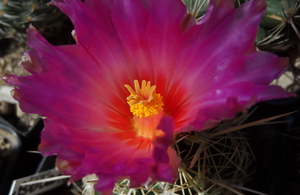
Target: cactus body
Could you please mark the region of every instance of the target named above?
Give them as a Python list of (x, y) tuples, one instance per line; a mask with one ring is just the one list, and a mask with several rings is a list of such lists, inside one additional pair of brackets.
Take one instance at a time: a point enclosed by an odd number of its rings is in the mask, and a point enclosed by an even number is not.
[(45, 28), (46, 25), (55, 25), (59, 21), (54, 19), (63, 14), (54, 6), (48, 6), (47, 4), (50, 0), (24, 0), (20, 1), (14, 0), (2, 0), (0, 3), (0, 39), (7, 38), (15, 37), (17, 35), (25, 35), (25, 31), (29, 24), (31, 23), (35, 26), (40, 29)]

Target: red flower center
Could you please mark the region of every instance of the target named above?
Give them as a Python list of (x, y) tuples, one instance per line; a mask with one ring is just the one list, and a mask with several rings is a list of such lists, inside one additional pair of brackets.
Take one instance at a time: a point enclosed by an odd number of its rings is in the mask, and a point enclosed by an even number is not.
[(127, 102), (130, 106), (130, 110), (133, 114), (133, 123), (134, 131), (140, 136), (147, 138), (153, 138), (157, 136), (162, 134), (162, 131), (157, 129), (156, 128), (164, 114), (163, 107), (164, 104), (162, 100), (163, 97), (159, 94), (156, 93), (156, 85), (151, 86), (151, 81), (146, 82), (144, 79), (141, 84), (141, 87), (138, 80), (134, 80), (134, 89), (128, 85), (123, 85), (129, 90), (130, 94), (127, 98)]

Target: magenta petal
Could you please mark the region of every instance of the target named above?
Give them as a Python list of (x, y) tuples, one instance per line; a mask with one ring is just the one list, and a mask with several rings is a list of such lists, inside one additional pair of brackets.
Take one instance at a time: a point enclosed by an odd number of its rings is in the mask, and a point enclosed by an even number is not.
[[(213, 0), (209, 2), (209, 5), (205, 15), (204, 16), (199, 22), (197, 26), (195, 26), (193, 30), (191, 30), (187, 36), (197, 37), (197, 39), (201, 39), (203, 40), (207, 37), (208, 37), (210, 33), (214, 31), (224, 20), (227, 17), (235, 11), (234, 5), (233, 4), (231, 0)], [(200, 34), (194, 35), (192, 34), (196, 32)], [(202, 33), (197, 32), (199, 29)]]
[[(269, 85), (274, 79), (279, 77), (287, 68), (288, 64), (288, 58), (281, 58), (275, 55), (269, 53), (263, 52), (257, 52), (248, 55), (239, 57), (233, 62), (229, 66), (214, 77), (212, 82), (204, 87), (204, 89), (215, 88), (228, 85), (232, 83), (242, 82), (243, 81), (248, 81), (260, 85)], [(233, 80), (232, 78), (236, 78)], [(265, 73), (268, 72), (268, 74)]]
[(169, 147), (172, 143), (173, 136), (174, 130), (174, 121), (172, 117), (168, 116), (169, 117), (163, 117), (160, 122), (158, 129), (160, 129), (164, 131), (166, 136), (162, 137), (158, 137), (155, 141), (155, 145), (153, 154), (154, 158), (158, 163), (159, 161), (158, 167), (156, 171), (158, 176), (157, 180), (162, 181), (166, 181), (171, 183), (175, 181), (177, 179), (178, 175), (178, 171), (177, 167), (178, 167), (180, 162), (180, 158), (176, 155), (171, 154), (175, 150)]
[(238, 82), (216, 90), (215, 92), (205, 95), (201, 101), (200, 99), (202, 105), (197, 115), (196, 119), (192, 123), (196, 129), (200, 130), (210, 128), (214, 126), (222, 120), (232, 118), (237, 113), (241, 111), (244, 112), (256, 103), (262, 101), (279, 98), (284, 98), (289, 97), (293, 95), (293, 93), (289, 93), (284, 90), (278, 86), (270, 86), (256, 85), (252, 83), (248, 82)]
[[(148, 10), (141, 4), (139, 0), (126, 1), (118, 1), (112, 4), (112, 10), (111, 15), (114, 27), (115, 27), (119, 37), (127, 52), (131, 59), (135, 59), (130, 62), (130, 63), (139, 68), (137, 73), (139, 78), (150, 79), (152, 78), (146, 78), (149, 73), (149, 67), (154, 65), (151, 62), (149, 46), (146, 35), (146, 25), (149, 19), (150, 14)], [(138, 70), (133, 69), (134, 72)]]
[(115, 185), (116, 178), (112, 177), (113, 176), (109, 175), (104, 176), (104, 175), (101, 177), (98, 176), (98, 178), (99, 182), (96, 183), (94, 187), (96, 189), (100, 191), (101, 193), (101, 195), (111, 195), (112, 193), (112, 191)]
[[(172, 182), (176, 179), (177, 175), (178, 162), (181, 160), (177, 157), (174, 157), (169, 148), (173, 138), (174, 125), (172, 117), (164, 118), (160, 126), (161, 130), (165, 131), (165, 135), (153, 141), (142, 138), (135, 138), (129, 133), (115, 133), (109, 132), (87, 131), (83, 129), (67, 127), (48, 119), (44, 119), (45, 125), (45, 129), (42, 134), (42, 142), (39, 148), (40, 152), (46, 155), (58, 154), (57, 166), (62, 173), (72, 175), (71, 181), (79, 179), (88, 174), (96, 173), (99, 177), (99, 181), (96, 185), (96, 189), (102, 192), (106, 192), (111, 191), (114, 184), (117, 180), (129, 177), (135, 186), (140, 186), (149, 180), (156, 181), (165, 181)], [(170, 164), (170, 159), (178, 161)], [(171, 166), (176, 164), (176, 168)]]
[[(254, 84), (265, 86), (269, 85), (274, 79), (279, 77), (286, 69), (288, 65), (288, 58), (281, 58), (275, 55), (269, 53), (263, 52), (258, 52), (243, 56), (237, 58), (227, 66), (227, 68), (221, 71), (217, 72), (210, 82), (206, 83), (202, 87), (202, 94), (206, 94), (213, 89), (215, 91), (219, 89), (224, 89), (228, 86), (234, 83), (245, 82), (250, 82)], [(282, 97), (286, 97), (286, 93), (282, 90)], [(274, 94), (274, 98), (278, 98), (278, 94)], [(237, 98), (240, 94), (236, 94)], [(269, 99), (273, 99), (270, 96)], [(268, 74), (265, 73), (268, 72)]]
[[(182, 41), (182, 45), (185, 49), (181, 54), (179, 64), (189, 64), (189, 66), (183, 67), (186, 71), (186, 75), (197, 75), (197, 79), (201, 83), (206, 83), (228, 67), (238, 56), (244, 55), (255, 52), (254, 40), (258, 27), (259, 22), (265, 8), (265, 5), (261, 3), (261, 1), (254, 0), (245, 3), (235, 11), (228, 15), (223, 20), (209, 35), (202, 38), (196, 38), (196, 40), (191, 40), (190, 31), (197, 31), (197, 33), (201, 35), (202, 28), (195, 26), (190, 29), (184, 36)], [(218, 7), (218, 10), (222, 10), (222, 7)], [(190, 79), (196, 79), (196, 78), (190, 77)], [(245, 32), (247, 32), (247, 36), (245, 36)], [(244, 29), (242, 31), (237, 29)], [(204, 72), (206, 74), (200, 74)]]
[[(116, 111), (104, 104), (99, 100), (97, 99), (87, 91), (74, 83), (67, 80), (63, 77), (61, 75), (49, 72), (41, 74), (22, 77), (11, 76), (6, 82), (19, 87), (15, 91), (15, 98), (20, 101), (22, 110), (29, 113), (37, 113), (46, 116), (59, 123), (65, 124), (70, 127), (96, 130), (103, 131), (101, 130), (120, 131), (115, 129), (108, 123), (111, 119), (100, 117), (104, 114), (113, 115)], [(124, 118), (124, 122), (118, 121), (123, 127), (125, 123), (130, 127), (130, 123), (127, 118), (128, 117), (119, 117), (118, 119)], [(48, 92), (40, 93), (47, 87)], [(123, 104), (126, 108), (127, 104)]]
[[(111, 14), (113, 6), (113, 3), (104, 0), (100, 1), (88, 1), (85, 3), (79, 0), (54, 0), (50, 3), (57, 6), (70, 17), (74, 25), (77, 39), (77, 44), (88, 52), (87, 56), (91, 57), (97, 65), (101, 67), (103, 74), (113, 74), (123, 82), (130, 82), (123, 79), (123, 78), (132, 77), (132, 74), (135, 70), (131, 63), (127, 63), (128, 57), (118, 36), (118, 34), (111, 19)], [(92, 26), (97, 26), (97, 30), (91, 30)]]
[(150, 53), (155, 70), (157, 75), (164, 72), (172, 72), (172, 66), (178, 54), (178, 41), (181, 36), (182, 32), (181, 26), (181, 22), (183, 18), (186, 14), (186, 8), (183, 3), (179, 0), (163, 0), (165, 1), (157, 0), (153, 0), (150, 9), (150, 17), (148, 23), (147, 30), (147, 34), (149, 46)]
[[(101, 64), (96, 61), (88, 52), (87, 50), (82, 47), (79, 47), (75, 45), (55, 46), (50, 45), (40, 34), (34, 27), (30, 27), (27, 31), (28, 35), (28, 45), (34, 49), (28, 51), (26, 55), (28, 59), (24, 65), (30, 71), (34, 74), (33, 67), (39, 66), (40, 70), (36, 73), (45, 72), (55, 72), (62, 75), (71, 81), (96, 94), (98, 91), (93, 89), (100, 87), (104, 87), (111, 86), (114, 91), (116, 87), (111, 84), (115, 83), (110, 77), (106, 77), (106, 71), (111, 72), (109, 65), (107, 70), (102, 68)], [(116, 69), (114, 72), (124, 76), (119, 76), (120, 79), (123, 80), (127, 77), (123, 75), (124, 71)], [(98, 81), (100, 76), (102, 78), (102, 82), (100, 84)], [(89, 68), (85, 68), (88, 63)], [(64, 56), (73, 56), (68, 58)], [(87, 74), (82, 74), (83, 71)]]
[[(163, 130), (161, 131), (165, 132), (165, 136), (161, 137), (159, 137), (155, 140), (154, 157), (157, 161), (164, 163), (169, 161), (168, 157), (165, 152), (166, 152), (167, 148), (171, 145), (173, 137), (174, 127), (174, 122), (172, 117), (168, 116), (166, 116), (161, 119), (160, 123), (157, 128)], [(160, 152), (163, 151), (163, 153)]]

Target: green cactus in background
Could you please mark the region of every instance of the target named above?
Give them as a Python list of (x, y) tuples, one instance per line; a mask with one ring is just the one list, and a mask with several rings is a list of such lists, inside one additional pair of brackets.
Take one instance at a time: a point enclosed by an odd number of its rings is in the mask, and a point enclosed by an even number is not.
[[(51, 44), (55, 45), (70, 44), (74, 43), (71, 33), (73, 26), (69, 18), (62, 13), (57, 7), (48, 4), (51, 0), (0, 0), (0, 76), (8, 73), (20, 75), (24, 75), (28, 74), (20, 66), (23, 53), (28, 49), (26, 43), (26, 30), (30, 24), (37, 28), (42, 34)], [(5, 84), (0, 78), (0, 86)]]
[(208, 0), (182, 0), (184, 4), (185, 4), (187, 8), (187, 12), (195, 17), (196, 20), (198, 21), (202, 18), (205, 13), (208, 6)]
[(30, 23), (42, 31), (44, 28), (48, 28), (61, 23), (59, 18), (64, 15), (54, 6), (48, 6), (47, 4), (49, 0), (2, 0), (0, 3), (0, 39), (7, 38), (12, 38), (22, 36), (24, 36), (26, 29)]
[(261, 21), (260, 26), (259, 36), (257, 38), (257, 45), (261, 50), (265, 50), (273, 52), (283, 52), (288, 50), (296, 45), (300, 43), (300, 32), (299, 34), (300, 26), (300, 0), (267, 0), (267, 10)]

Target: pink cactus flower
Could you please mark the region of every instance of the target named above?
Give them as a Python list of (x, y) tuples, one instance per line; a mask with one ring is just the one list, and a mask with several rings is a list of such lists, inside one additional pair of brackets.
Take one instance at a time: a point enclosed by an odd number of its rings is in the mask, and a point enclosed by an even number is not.
[(47, 155), (57, 154), (57, 166), (62, 173), (71, 175), (71, 182), (90, 174), (95, 174), (100, 178), (94, 187), (104, 194), (110, 194), (117, 180), (129, 178), (133, 187), (156, 181), (175, 182), (180, 160), (172, 146), (172, 141), (176, 133), (194, 130), (200, 131), (214, 126), (224, 119), (231, 118), (238, 112), (245, 111), (259, 101), (288, 97), (292, 95), (278, 86), (268, 85), (271, 81), (283, 73), (288, 65), (288, 60), (266, 52), (257, 52), (254, 43), (260, 19), (265, 9), (265, 1), (255, 0), (245, 3), (237, 9), (233, 8), (232, 0), (212, 0), (204, 17), (197, 23), (191, 15), (187, 14), (185, 5), (179, 0), (84, 0), (53, 0), (50, 4), (55, 5), (68, 15), (74, 24), (76, 45), (52, 46), (31, 26), (28, 30), (28, 44), (32, 49), (25, 53), (23, 67), (33, 75), (23, 77), (11, 75), (2, 77), (8, 84), (16, 86), (12, 96), (20, 102), (22, 110), (29, 113), (37, 113), (44, 116), (45, 129), (42, 133), (42, 139), (39, 149), (42, 154)]

